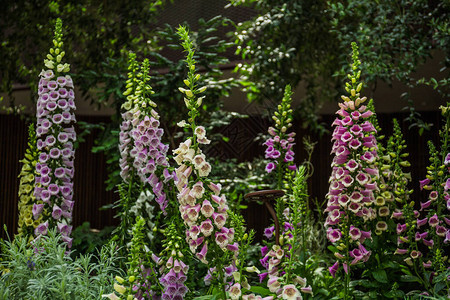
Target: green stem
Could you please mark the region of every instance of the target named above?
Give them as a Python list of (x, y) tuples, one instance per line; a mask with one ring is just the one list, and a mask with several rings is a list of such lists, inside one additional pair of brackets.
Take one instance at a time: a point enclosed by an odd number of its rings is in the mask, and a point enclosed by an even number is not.
[(349, 233), (348, 218), (345, 218), (346, 222), (347, 221), (345, 225), (346, 227), (346, 246), (345, 251), (346, 251), (345, 255), (347, 267), (347, 271), (346, 273), (344, 268), (345, 278), (345, 287), (344, 292), (345, 290), (344, 300), (350, 299), (350, 287), (349, 289), (350, 281), (350, 268), (349, 249)]

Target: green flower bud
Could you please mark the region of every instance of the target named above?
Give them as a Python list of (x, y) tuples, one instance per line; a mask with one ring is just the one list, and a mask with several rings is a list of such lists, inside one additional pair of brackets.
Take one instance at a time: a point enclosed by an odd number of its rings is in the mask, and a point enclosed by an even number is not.
[(191, 90), (185, 90), (185, 94), (189, 97), (193, 97), (193, 94)]
[(115, 278), (117, 282), (121, 284), (125, 281), (122, 277), (118, 276), (115, 277)]
[(362, 82), (360, 83), (359, 84), (357, 87), (356, 91), (359, 92), (361, 91), (363, 83)]
[(120, 294), (124, 294), (126, 292), (126, 288), (122, 285), (120, 285), (116, 283), (114, 283), (114, 290), (118, 292)]

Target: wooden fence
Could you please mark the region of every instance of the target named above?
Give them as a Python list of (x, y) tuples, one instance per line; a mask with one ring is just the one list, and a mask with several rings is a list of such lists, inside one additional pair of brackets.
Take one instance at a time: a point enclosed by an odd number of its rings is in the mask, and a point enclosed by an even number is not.
[[(118, 197), (117, 193), (105, 191), (105, 181), (107, 177), (105, 157), (101, 154), (94, 154), (90, 151), (94, 144), (96, 131), (85, 137), (86, 141), (80, 145), (76, 152), (75, 164), (74, 193), (75, 205), (73, 215), (73, 222), (76, 227), (86, 221), (91, 222), (91, 227), (100, 229), (106, 226), (117, 224), (112, 209), (99, 211), (103, 205), (113, 203)], [(21, 163), (27, 142), (27, 123), (18, 117), (6, 115), (0, 115), (0, 224), (5, 224), (10, 235), (16, 231), (18, 212), (18, 181), (17, 177), (21, 168)], [(265, 131), (269, 122), (259, 117), (251, 117), (247, 119), (236, 120), (223, 130), (224, 134), (230, 137), (230, 141), (221, 143), (217, 149), (211, 153), (225, 157), (234, 157), (241, 161), (251, 160), (255, 157), (264, 153), (264, 148), (252, 141), (258, 133)], [(422, 196), (418, 190), (418, 181), (425, 177), (425, 168), (428, 163), (428, 149), (426, 141), (430, 139), (437, 143), (438, 139), (437, 131), (441, 126), (440, 112), (422, 112), (425, 120), (435, 125), (431, 131), (419, 136), (417, 129), (408, 130), (408, 123), (401, 122), (410, 153), (411, 171), (414, 181), (412, 185), (415, 191), (413, 197), (418, 198)], [(318, 142), (313, 155), (314, 175), (309, 181), (309, 191), (311, 196), (323, 201), (324, 197), (328, 190), (328, 179), (330, 175), (330, 165), (332, 157), (330, 156), (331, 144), (329, 134), (321, 137), (312, 135), (311, 139)], [(251, 204), (247, 210), (243, 212), (249, 227), (258, 230), (258, 240), (261, 236), (262, 230), (269, 222), (269, 216), (263, 207), (257, 204)], [(392, 125), (391, 120), (395, 117), (401, 120), (407, 116), (404, 114), (379, 114), (378, 118), (384, 134), (388, 137), (392, 132)], [(306, 133), (298, 125), (293, 127), (298, 134), (295, 149), (297, 162), (303, 161), (305, 154), (302, 148), (301, 137)], [(108, 117), (78, 117), (78, 120), (93, 123), (108, 122)], [(327, 124), (331, 124), (335, 116), (323, 116), (323, 121)], [(5, 237), (5, 231), (1, 229), (0, 237)]]

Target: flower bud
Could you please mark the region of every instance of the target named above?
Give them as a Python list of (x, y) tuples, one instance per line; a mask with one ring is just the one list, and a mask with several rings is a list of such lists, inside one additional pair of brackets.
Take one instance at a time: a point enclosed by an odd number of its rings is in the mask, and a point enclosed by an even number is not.
[(360, 85), (357, 86), (356, 92), (360, 92), (362, 88), (363, 83), (362, 82), (358, 84)]
[(193, 97), (193, 94), (191, 90), (185, 90), (185, 94), (189, 97)]
[(122, 285), (120, 285), (116, 283), (114, 283), (114, 290), (118, 292), (120, 294), (124, 294), (126, 290), (126, 288)]
[(346, 96), (342, 95), (341, 98), (345, 101), (347, 102), (350, 101), (350, 98)]
[(117, 282), (119, 282), (121, 284), (125, 281), (122, 277), (118, 276), (115, 277), (115, 278)]

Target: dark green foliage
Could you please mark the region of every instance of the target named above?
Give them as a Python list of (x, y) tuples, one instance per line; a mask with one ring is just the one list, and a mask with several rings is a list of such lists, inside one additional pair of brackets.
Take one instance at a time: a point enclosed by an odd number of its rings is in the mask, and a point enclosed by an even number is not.
[(93, 254), (99, 249), (106, 244), (107, 244), (110, 238), (110, 235), (114, 227), (109, 226), (99, 230), (91, 228), (89, 222), (85, 222), (73, 230), (72, 235), (73, 239), (72, 244), (72, 255), (76, 256), (89, 254)]
[[(336, 99), (338, 89), (348, 71), (347, 46), (355, 41), (360, 47), (366, 81), (373, 92), (376, 88), (378, 79), (390, 84), (395, 80), (402, 82), (410, 88), (423, 84), (430, 86), (441, 94), (444, 100), (449, 97), (448, 78), (448, 68), (450, 64), (450, 44), (448, 19), (450, 6), (449, 1), (404, 0), (393, 2), (388, 0), (368, 1), (363, 0), (329, 1), (324, 0), (316, 1), (293, 0), (285, 1), (261, 0), (230, 0), (231, 5), (247, 5), (255, 7), (261, 15), (251, 20), (238, 25), (236, 32), (237, 53), (248, 60), (245, 64), (238, 66), (244, 91), (248, 92), (249, 99), (276, 99), (286, 84), (291, 84), (294, 88), (302, 81), (306, 90), (297, 112), (310, 128), (321, 131), (325, 130), (314, 113), (327, 101)], [(441, 70), (429, 78), (416, 78), (414, 72), (432, 56), (441, 57)], [(422, 131), (430, 126), (421, 120), (417, 112), (412, 108), (409, 121)], [(402, 98), (397, 101), (409, 100), (409, 89)]]
[[(2, 10), (3, 16), (0, 20), (0, 35), (2, 43), (0, 49), (0, 76), (2, 80), (0, 90), (10, 93), (13, 83), (21, 83), (30, 84), (34, 92), (35, 80), (40, 71), (41, 62), (49, 46), (46, 37), (51, 36), (52, 26), (48, 26), (59, 16), (62, 20), (64, 25), (67, 59), (72, 65), (72, 71), (77, 74), (89, 70), (95, 72), (100, 71), (107, 58), (118, 58), (122, 49), (139, 50), (146, 52), (153, 44), (153, 36), (149, 24), (155, 21), (157, 9), (164, 4), (166, 0), (148, 1), (131, 1), (123, 2), (119, 1), (107, 2), (86, 0), (78, 1), (41, 1), (37, 0), (31, 1), (20, 0), (16, 1), (7, 0), (2, 3)], [(79, 82), (78, 77), (74, 81)]]

